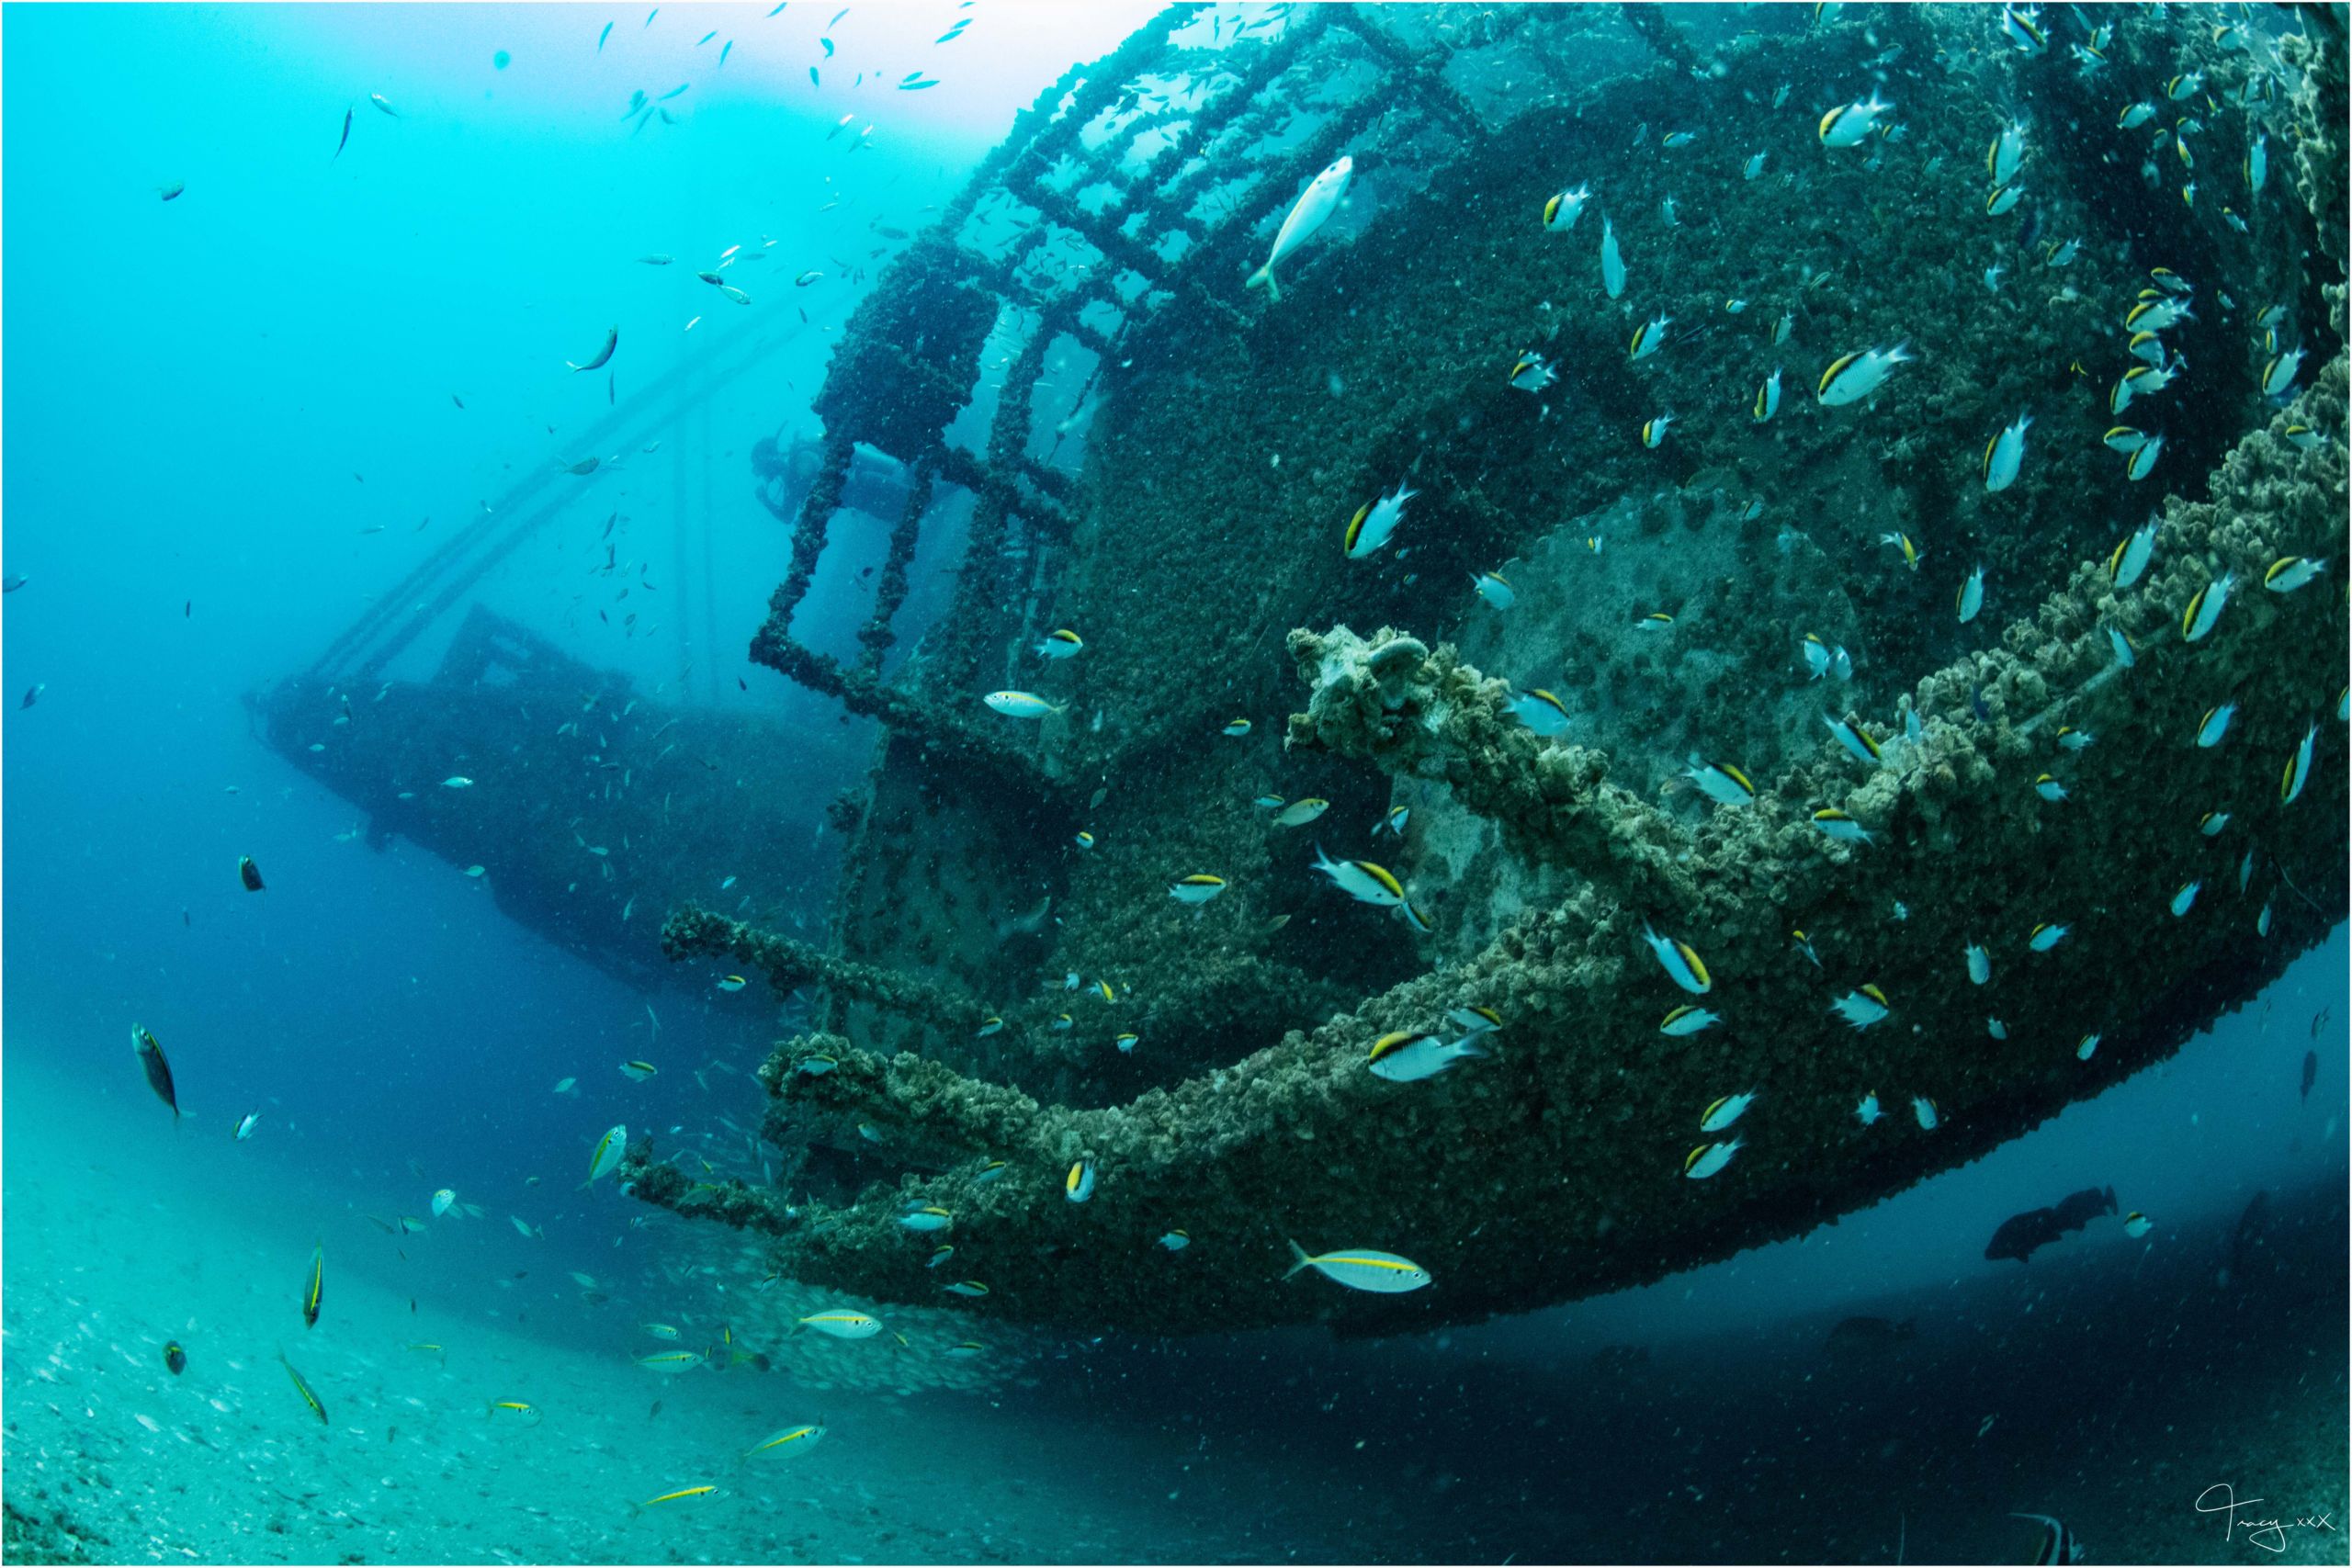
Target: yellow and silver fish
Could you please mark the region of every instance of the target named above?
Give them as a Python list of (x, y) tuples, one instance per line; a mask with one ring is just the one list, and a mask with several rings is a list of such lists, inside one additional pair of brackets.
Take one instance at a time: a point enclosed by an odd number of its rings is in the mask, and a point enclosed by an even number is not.
[(881, 1323), (867, 1314), (847, 1310), (837, 1309), (807, 1315), (796, 1320), (795, 1328), (806, 1328), (835, 1337), (851, 1340), (867, 1338), (880, 1332)]
[(1058, 660), (1074, 657), (1083, 650), (1084, 643), (1079, 633), (1068, 628), (1059, 628), (1048, 634), (1036, 647), (1035, 651), (1041, 657)]
[(1690, 779), (1701, 792), (1720, 804), (1736, 807), (1751, 805), (1757, 795), (1751, 782), (1742, 770), (1731, 764), (1711, 764), (1693, 761), (1694, 765), (1685, 771), (1683, 777)]
[(586, 1185), (593, 1183), (619, 1165), (626, 1152), (628, 1136), (625, 1125), (616, 1125), (600, 1137), (592, 1154), (591, 1168)]
[(1196, 906), (1204, 905), (1223, 892), (1227, 885), (1225, 879), (1211, 874), (1198, 873), (1186, 875), (1170, 886), (1170, 896), (1181, 902)]
[(1303, 826), (1315, 821), (1329, 808), (1329, 801), (1317, 797), (1304, 797), (1283, 807), (1273, 818), (1274, 824), (1286, 828)]
[(2137, 482), (2147, 478), (2155, 466), (2161, 455), (2165, 437), (2160, 434), (2147, 439), (2127, 456), (2125, 475), (2128, 481)]
[(1096, 1185), (1096, 1169), (1091, 1160), (1080, 1159), (1072, 1164), (1066, 1175), (1064, 1184), (1066, 1201), (1072, 1202), (1085, 1202), (1091, 1199)]
[(1051, 714), (1061, 713), (1063, 709), (1031, 693), (1007, 690), (989, 694), (984, 699), (986, 705), (999, 714), (1021, 719), (1041, 719)]
[(1654, 355), (1663, 344), (1667, 329), (1673, 319), (1669, 316), (1662, 315), (1636, 328), (1629, 344), (1629, 358), (1637, 361)]
[(1326, 874), (1340, 888), (1360, 901), (1391, 908), (1405, 902), (1406, 895), (1397, 878), (1385, 868), (1368, 861), (1334, 862), (1329, 859), (1317, 844), (1314, 869)]
[(1840, 746), (1857, 760), (1871, 764), (1877, 764), (1883, 757), (1882, 747), (1860, 724), (1851, 724), (1825, 714), (1822, 720)]
[(2286, 766), (2281, 778), (2280, 795), (2282, 806), (2293, 804), (2300, 796), (2307, 782), (2312, 762), (2317, 726), (2310, 727)]
[(2182, 625), (2185, 640), (2193, 643), (2201, 640), (2211, 632), (2222, 611), (2234, 583), (2233, 574), (2226, 571), (2220, 578), (2199, 589), (2189, 601), (2183, 613)]
[(2144, 573), (2152, 558), (2159, 526), (2157, 519), (2152, 516), (2148, 522), (2119, 543), (2107, 564), (2111, 581), (2119, 590), (2133, 587)]
[(1645, 923), (1642, 938), (1673, 982), (1693, 995), (1705, 995), (1712, 989), (1712, 977), (1705, 964), (1694, 949), (1679, 940), (1662, 936)]
[(1858, 1032), (1872, 1026), (1889, 1016), (1891, 1009), (1883, 993), (1873, 984), (1867, 984), (1833, 1002), (1829, 1010)]
[(1572, 190), (1565, 189), (1546, 199), (1543, 210), (1543, 226), (1547, 231), (1564, 232), (1574, 228), (1589, 198), (1589, 186), (1581, 186)]
[(1546, 690), (1537, 688), (1513, 696), (1506, 705), (1507, 709), (1525, 726), (1539, 736), (1551, 737), (1565, 731), (1569, 726), (1570, 716), (1560, 698)]
[(1959, 620), (1962, 625), (1971, 622), (1981, 611), (1984, 596), (1984, 569), (1980, 561), (1963, 581), (1956, 595), (1956, 607)]
[(1420, 1081), (1449, 1070), (1464, 1059), (1487, 1056), (1489, 1053), (1478, 1043), (1475, 1033), (1447, 1043), (1430, 1034), (1412, 1032), (1396, 1032), (1382, 1035), (1372, 1046), (1366, 1064), (1373, 1074), (1389, 1081), (1403, 1083)]
[(1346, 1248), (1312, 1256), (1294, 1241), (1288, 1242), (1295, 1262), (1283, 1278), (1288, 1279), (1309, 1268), (1340, 1284), (1357, 1290), (1378, 1293), (1403, 1293), (1431, 1284), (1431, 1275), (1419, 1265), (1396, 1255), (1365, 1248)]
[(1833, 149), (1849, 148), (1861, 144), (1877, 127), (1880, 118), (1894, 106), (1882, 99), (1874, 87), (1870, 98), (1833, 107), (1823, 116), (1817, 126), (1817, 137), (1823, 147)]
[(1660, 1033), (1673, 1037), (1686, 1037), (1702, 1032), (1721, 1021), (1720, 1016), (1707, 1010), (1688, 1004), (1678, 1006), (1666, 1014), (1659, 1027)]
[(1744, 1139), (1736, 1138), (1729, 1142), (1698, 1145), (1686, 1156), (1684, 1174), (1689, 1179), (1706, 1179), (1721, 1172), (1744, 1145)]
[(2014, 423), (2000, 431), (1987, 442), (1983, 457), (1982, 467), (1984, 487), (1988, 492), (1999, 492), (2014, 482), (2020, 469), (2026, 447), (2026, 432), (2032, 422), (2030, 413), (2021, 413)]
[(1676, 417), (1669, 412), (1657, 416), (1644, 423), (1640, 431), (1641, 442), (1645, 448), (1656, 449), (1662, 445)]
[(2316, 560), (2296, 556), (2285, 556), (2277, 560), (2266, 570), (2263, 581), (2267, 591), (2282, 593), (2291, 592), (2308, 584), (2324, 570), (2327, 563), (2324, 558)]
[(1824, 373), (1816, 389), (1816, 401), (1823, 406), (1839, 406), (1859, 401), (1878, 389), (1896, 367), (1912, 361), (1905, 343), (1899, 343), (1890, 350), (1872, 349), (1839, 356)]
[(1702, 1113), (1700, 1130), (1706, 1133), (1716, 1133), (1730, 1128), (1760, 1096), (1758, 1091), (1752, 1090), (1721, 1098), (1710, 1104)]
[(796, 1457), (811, 1450), (826, 1436), (828, 1428), (820, 1423), (811, 1423), (782, 1428), (743, 1452), (744, 1459), (764, 1454), (784, 1458)]
[(1752, 415), (1755, 422), (1759, 423), (1769, 422), (1777, 412), (1781, 400), (1782, 370), (1778, 366), (1759, 387), (1752, 406)]
[[(1625, 287), (1627, 272), (1621, 247), (1611, 220), (1604, 215), (1602, 235), (1600, 245), (1600, 265), (1605, 292), (1611, 300), (1620, 298)], [(1514, 386), (1518, 382), (1514, 372)]]

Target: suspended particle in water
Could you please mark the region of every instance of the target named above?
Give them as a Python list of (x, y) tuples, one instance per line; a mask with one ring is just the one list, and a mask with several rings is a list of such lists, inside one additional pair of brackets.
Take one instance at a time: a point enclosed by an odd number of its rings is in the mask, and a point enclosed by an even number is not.
[(495, 51), (492, 57), (492, 62), (495, 69), (503, 71), (511, 63), (511, 55), (508, 51), (502, 49)]

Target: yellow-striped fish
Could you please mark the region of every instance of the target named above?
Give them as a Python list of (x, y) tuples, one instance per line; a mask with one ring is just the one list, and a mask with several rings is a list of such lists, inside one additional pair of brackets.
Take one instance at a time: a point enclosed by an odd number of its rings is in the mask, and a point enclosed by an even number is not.
[(305, 1380), (286, 1357), (281, 1348), (280, 1352), (281, 1362), (304, 1402), (323, 1426), (330, 1424), (328, 1414)]
[(302, 1299), (302, 1312), (306, 1327), (314, 1326), (318, 1319), (322, 1301), (322, 1244), (314, 1248), (313, 1259)]
[(828, 1428), (820, 1422), (782, 1428), (744, 1452), (744, 1460), (763, 1453), (775, 1453), (783, 1457), (791, 1457), (807, 1452), (825, 1437)]
[(1422, 1288), (1431, 1282), (1431, 1275), (1419, 1265), (1397, 1256), (1370, 1249), (1348, 1248), (1319, 1255), (1310, 1255), (1294, 1240), (1288, 1243), (1295, 1260), (1283, 1278), (1287, 1279), (1309, 1268), (1351, 1289), (1380, 1293), (1399, 1293)]
[(714, 1484), (707, 1483), (672, 1491), (644, 1501), (631, 1505), (633, 1510), (638, 1510), (671, 1501), (708, 1496), (719, 1493), (719, 1488)]

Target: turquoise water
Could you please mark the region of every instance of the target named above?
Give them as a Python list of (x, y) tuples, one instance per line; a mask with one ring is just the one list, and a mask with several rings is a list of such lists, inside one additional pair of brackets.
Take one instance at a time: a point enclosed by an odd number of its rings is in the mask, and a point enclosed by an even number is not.
[[(666, 377), (697, 392), (673, 423), (624, 454), (620, 494), (702, 521), (692, 552), (645, 525), (542, 540), (483, 583), (500, 615), (653, 694), (790, 735), (795, 776), (750, 806), (782, 853), (742, 886), (780, 928), (820, 928), (832, 863), (819, 821), (865, 767), (868, 733), (786, 682), (737, 683), (782, 538), (745, 478), (756, 442), (803, 432), (836, 333), (879, 268), (1062, 70), (1113, 46), (1154, 6), (762, 7), (10, 8), (6, 17), (6, 540), (8, 690), (6, 738), (4, 1476), (11, 1556), (29, 1561), (2024, 1561), (2036, 1538), (2016, 1511), (2061, 1514), (2100, 1561), (2344, 1562), (2344, 1535), (2313, 1524), (2255, 1544), (2197, 1503), (2222, 1482), (2290, 1518), (2346, 1517), (2345, 932), (2172, 1060), (1984, 1158), (1811, 1235), (1638, 1291), (1430, 1336), (1338, 1343), (1309, 1330), (1168, 1342), (893, 1312), (893, 1335), (850, 1346), (785, 1332), (822, 1293), (774, 1286), (743, 1240), (578, 1183), (605, 1127), (651, 1126), (736, 1174), (758, 1169), (756, 1066), (781, 1029), (774, 1007), (646, 985), (578, 960), (505, 910), (506, 887), (354, 822), (354, 809), (264, 744), (244, 700), (296, 669), (524, 476), (582, 457), (581, 432)], [(2137, 1240), (2106, 1217), (2018, 1266), (1982, 1256), (2003, 1218), (2108, 1184), (2155, 1224)], [(124, 1044), (141, 1024), (169, 1051), (182, 1116), (158, 1103)], [(803, 613), (817, 638), (848, 637), (854, 594), (828, 579)], [(798, 1457), (741, 1456), (778, 1429), (817, 1422), (824, 1440)], [(677, 1345), (730, 1363), (665, 1377), (635, 1363)], [(644, 588), (624, 607), (596, 565), (609, 538)], [(749, 306), (692, 276), (732, 247)], [(1828, 1338), (1852, 1316), (1913, 1322), (1900, 1339)], [(314, 1248), (325, 1270), (316, 1325), (300, 1309)], [(604, 373), (569, 370), (618, 325)], [(615, 1064), (652, 1055), (667, 1069), (638, 1084)], [(233, 868), (250, 854), (269, 890), (248, 895)]]

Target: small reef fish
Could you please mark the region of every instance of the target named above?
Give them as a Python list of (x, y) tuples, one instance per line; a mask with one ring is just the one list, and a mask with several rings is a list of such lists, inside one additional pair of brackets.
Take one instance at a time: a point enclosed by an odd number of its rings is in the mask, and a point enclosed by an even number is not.
[(2088, 1061), (2094, 1055), (2102, 1038), (2100, 1032), (2086, 1032), (2078, 1043), (2075, 1053), (2078, 1061)]
[(1866, 1128), (1875, 1123), (1883, 1115), (1879, 1100), (1874, 1091), (1870, 1091), (1858, 1104), (1855, 1113), (1859, 1122)]
[(142, 1067), (146, 1080), (153, 1092), (173, 1111), (175, 1127), (181, 1113), (176, 1102), (175, 1080), (167, 1060), (155, 1036), (141, 1025), (134, 1024), (131, 1032), (135, 1055)]
[(1983, 457), (1983, 477), (1987, 492), (1998, 492), (2009, 487), (2018, 476), (2026, 448), (2026, 433), (2032, 422), (2030, 413), (2021, 413), (2016, 421), (2000, 431), (1987, 442)]
[(2324, 558), (2315, 560), (2295, 556), (2285, 556), (2277, 560), (2267, 570), (2263, 580), (2264, 587), (2270, 592), (2281, 593), (2292, 592), (2305, 586), (2324, 571), (2327, 563)]
[(1171, 1229), (1158, 1238), (1158, 1245), (1170, 1252), (1180, 1252), (1191, 1245), (1191, 1238), (1186, 1231), (1180, 1229)]
[(1084, 643), (1079, 633), (1068, 628), (1059, 628), (1048, 634), (1035, 649), (1038, 656), (1051, 660), (1064, 660), (1074, 657), (1083, 650)]
[(2042, 922), (2033, 927), (2029, 939), (2029, 948), (2035, 953), (2049, 953), (2065, 940), (2071, 930), (2069, 925)]
[(1813, 812), (1811, 818), (1814, 826), (1827, 837), (1839, 841), (1867, 844), (1872, 841), (1871, 833), (1848, 813), (1837, 807), (1824, 807)]
[(1956, 595), (1956, 608), (1959, 621), (1964, 625), (1973, 620), (1982, 608), (1984, 596), (1984, 569), (1980, 561), (1963, 581)]
[(1410, 808), (1402, 805), (1390, 807), (1381, 821), (1374, 826), (1374, 834), (1375, 838), (1381, 830), (1386, 830), (1401, 840), (1404, 836), (1409, 816)]
[(1727, 1167), (1744, 1144), (1744, 1139), (1736, 1138), (1727, 1143), (1696, 1145), (1686, 1157), (1683, 1175), (1690, 1179), (1707, 1179), (1719, 1173)]
[(1403, 520), (1405, 505), (1419, 492), (1400, 482), (1396, 490), (1363, 505), (1352, 517), (1343, 534), (1343, 556), (1349, 559), (1363, 559), (1377, 551), (1389, 541)]
[(763, 1453), (787, 1458), (808, 1452), (826, 1436), (828, 1428), (820, 1422), (783, 1428), (745, 1450), (742, 1457), (748, 1459)]
[(1691, 994), (1704, 995), (1712, 989), (1712, 977), (1700, 955), (1687, 942), (1660, 935), (1645, 923), (1642, 938), (1669, 977), (1679, 987)]
[(240, 858), (237, 867), (242, 886), (248, 892), (261, 892), (266, 890), (263, 878), (254, 859), (248, 856)]
[(1662, 315), (1636, 328), (1629, 345), (1629, 358), (1637, 361), (1656, 354), (1665, 340), (1667, 329), (1672, 321), (1671, 316)]
[(625, 1124), (616, 1124), (601, 1136), (593, 1151), (591, 1168), (586, 1185), (593, 1183), (617, 1167), (625, 1155), (628, 1137)]
[(711, 1496), (719, 1493), (719, 1488), (711, 1483), (674, 1490), (630, 1506), (634, 1511), (673, 1501)]
[(683, 1349), (654, 1353), (635, 1359), (635, 1364), (641, 1369), (662, 1374), (674, 1374), (693, 1370), (705, 1364), (706, 1358), (701, 1352)]
[(1934, 1130), (1939, 1123), (1939, 1114), (1935, 1100), (1925, 1097), (1915, 1097), (1912, 1103), (1916, 1122), (1922, 1130)]
[(2234, 703), (2225, 703), (2207, 711), (2200, 721), (2196, 736), (2196, 745), (2202, 749), (2211, 749), (2221, 745), (2238, 708)]
[(619, 1070), (632, 1081), (642, 1082), (658, 1076), (659, 1068), (648, 1062), (631, 1059), (619, 1064)]
[(187, 1363), (185, 1349), (176, 1340), (166, 1342), (163, 1354), (166, 1367), (175, 1376), (183, 1373)]
[(2063, 802), (2068, 798), (2069, 793), (2062, 783), (2047, 773), (2037, 776), (2034, 786), (2037, 793), (2043, 800), (2054, 803)]
[(302, 1294), (301, 1308), (306, 1328), (315, 1326), (322, 1303), (323, 1251), (322, 1246), (315, 1248)]
[(2303, 791), (2312, 768), (2317, 727), (2314, 722), (2308, 729), (2282, 773), (2280, 791), (2282, 806), (2293, 804)]
[(2147, 439), (2127, 456), (2125, 472), (2127, 481), (2135, 482), (2146, 479), (2153, 470), (2160, 457), (2165, 438), (2160, 434)]
[(942, 1285), (942, 1291), (969, 1299), (977, 1299), (989, 1294), (989, 1289), (985, 1283), (976, 1280), (963, 1280)]
[(1334, 862), (1327, 858), (1319, 844), (1316, 847), (1314, 869), (1329, 876), (1333, 884), (1357, 900), (1385, 908), (1396, 908), (1407, 900), (1400, 882), (1385, 868), (1368, 861)]
[(1663, 1018), (1658, 1032), (1669, 1036), (1684, 1037), (1697, 1033), (1722, 1021), (1719, 1014), (1686, 1003), (1673, 1009)]
[(988, 694), (984, 699), (986, 705), (1001, 715), (1022, 719), (1041, 719), (1050, 714), (1061, 713), (1063, 709), (1033, 694), (1017, 691), (999, 691)]
[(1685, 771), (1682, 776), (1690, 780), (1700, 792), (1719, 804), (1733, 807), (1751, 805), (1756, 797), (1756, 791), (1750, 780), (1741, 769), (1730, 764), (1711, 764), (1693, 761), (1694, 765)]
[(1482, 573), (1473, 574), (1471, 578), (1476, 595), (1497, 610), (1509, 610), (1515, 603), (1515, 591), (1510, 584), (1499, 572), (1491, 570)]
[(1272, 818), (1276, 825), (1288, 828), (1306, 825), (1316, 820), (1329, 808), (1329, 801), (1317, 797), (1305, 797), (1283, 807)]
[(1860, 400), (1878, 389), (1898, 366), (1913, 361), (1905, 343), (1900, 343), (1888, 350), (1871, 349), (1840, 356), (1825, 371), (1816, 389), (1816, 401), (1823, 406), (1842, 406)]
[(1782, 372), (1781, 367), (1776, 366), (1769, 378), (1760, 385), (1752, 407), (1752, 416), (1756, 423), (1767, 423), (1776, 414), (1781, 402)]
[(1658, 415), (1644, 423), (1640, 430), (1640, 438), (1645, 448), (1655, 449), (1662, 446), (1676, 417), (1669, 412)]
[(1703, 1111), (1700, 1128), (1701, 1132), (1714, 1133), (1730, 1128), (1759, 1097), (1759, 1092), (1752, 1090), (1718, 1099)]
[(1982, 986), (1989, 982), (1991, 972), (1989, 955), (1982, 944), (1971, 942), (1964, 950), (1966, 971), (1972, 984)]
[(1377, 1293), (1403, 1293), (1431, 1284), (1431, 1275), (1420, 1266), (1396, 1255), (1371, 1249), (1349, 1248), (1311, 1256), (1294, 1240), (1288, 1243), (1295, 1262), (1283, 1277), (1286, 1280), (1309, 1268), (1345, 1287)]
[(1881, 745), (1859, 724), (1849, 725), (1842, 720), (1825, 715), (1824, 723), (1839, 744), (1857, 760), (1873, 765), (1881, 761), (1883, 754)]
[(486, 1402), (486, 1419), (495, 1419), (502, 1410), (518, 1417), (526, 1418), (529, 1423), (536, 1425), (541, 1416), (541, 1412), (533, 1404), (519, 1400), (490, 1400)]
[(716, 981), (716, 988), (724, 993), (731, 994), (744, 989), (747, 983), (745, 977), (739, 975), (728, 975)]
[(807, 1315), (797, 1320), (794, 1328), (807, 1328), (834, 1337), (852, 1340), (868, 1338), (880, 1332), (881, 1323), (866, 1314), (845, 1310), (834, 1310)]
[(257, 1110), (247, 1113), (236, 1122), (233, 1132), (233, 1141), (243, 1142), (250, 1139), (257, 1125), (261, 1112)]
[(1562, 733), (1569, 727), (1570, 717), (1561, 699), (1547, 690), (1537, 688), (1513, 696), (1505, 706), (1521, 723), (1539, 736), (1549, 738)]
[(2208, 811), (2199, 820), (2199, 834), (2210, 838), (2219, 836), (2227, 827), (2232, 814), (2226, 812)]
[(1514, 363), (1508, 376), (1508, 384), (1514, 389), (1532, 392), (1540, 392), (1554, 384), (1558, 378), (1553, 366), (1539, 355), (1529, 353), (1521, 355)]
[(1602, 234), (1600, 245), (1600, 265), (1605, 293), (1610, 299), (1616, 299), (1622, 296), (1627, 280), (1627, 270), (1621, 248), (1611, 220), (1604, 214)]
[(1545, 200), (1543, 210), (1543, 226), (1547, 231), (1565, 232), (1574, 228), (1589, 198), (1589, 186), (1580, 186), (1573, 190), (1563, 190)]
[(2222, 577), (2199, 589), (2183, 611), (2182, 623), (2184, 640), (2193, 643), (2201, 640), (2210, 634), (2218, 621), (2234, 583), (2233, 574), (2225, 571)]
[(435, 1190), (431, 1202), (431, 1213), (435, 1219), (443, 1217), (454, 1207), (458, 1205), (458, 1196), (452, 1189), (443, 1189)]
[(1239, 738), (1248, 735), (1253, 727), (1251, 721), (1245, 717), (1238, 717), (1226, 724), (1219, 732), (1223, 735), (1231, 738)]
[(1829, 1010), (1858, 1032), (1869, 1028), (1888, 1017), (1891, 1010), (1884, 995), (1874, 984), (1866, 984), (1858, 990), (1852, 990), (1832, 1003)]
[(2143, 1213), (2135, 1210), (2126, 1214), (2123, 1220), (2123, 1228), (2128, 1235), (2135, 1240), (2143, 1237), (2153, 1227), (2153, 1223)]
[(1817, 125), (1817, 139), (1826, 149), (1843, 149), (1860, 145), (1877, 127), (1879, 118), (1894, 107), (1882, 98), (1875, 88), (1869, 98), (1833, 107), (1823, 116)]
[(589, 361), (583, 362), (566, 361), (567, 367), (575, 373), (591, 371), (603, 367), (611, 359), (617, 344), (618, 329), (616, 325), (609, 328), (606, 338), (596, 353)]
[(1392, 1082), (1415, 1082), (1442, 1074), (1467, 1058), (1488, 1056), (1489, 1053), (1478, 1044), (1474, 1034), (1451, 1043), (1442, 1043), (1431, 1034), (1400, 1032), (1382, 1035), (1372, 1046), (1367, 1065), (1372, 1074)]
[(1273, 267), (1306, 243), (1336, 212), (1344, 198), (1353, 173), (1352, 158), (1344, 154), (1317, 175), (1294, 205), (1279, 229), (1266, 263), (1249, 276), (1247, 288), (1265, 287), (1272, 300), (1279, 301), (1280, 296)]
[(444, 787), (453, 789), (462, 789), (473, 787), (474, 780), (463, 775), (454, 775), (443, 782)]
[(281, 1348), (279, 1354), (281, 1362), (305, 1404), (317, 1417), (322, 1425), (330, 1425), (330, 1420), (327, 1412), (306, 1381), (287, 1358)]
[(1091, 1160), (1080, 1159), (1073, 1163), (1066, 1174), (1064, 1184), (1065, 1198), (1069, 1202), (1080, 1203), (1090, 1200), (1095, 1189), (1097, 1178), (1096, 1168)]
[(2119, 589), (2129, 589), (2138, 582), (2150, 564), (2159, 526), (2158, 521), (2152, 517), (2149, 522), (2119, 542), (2108, 563), (2110, 581)]
[(1224, 878), (1209, 874), (1192, 874), (1169, 886), (1170, 897), (1181, 902), (1196, 906), (1204, 905), (1215, 898), (1225, 890), (1227, 884)]

